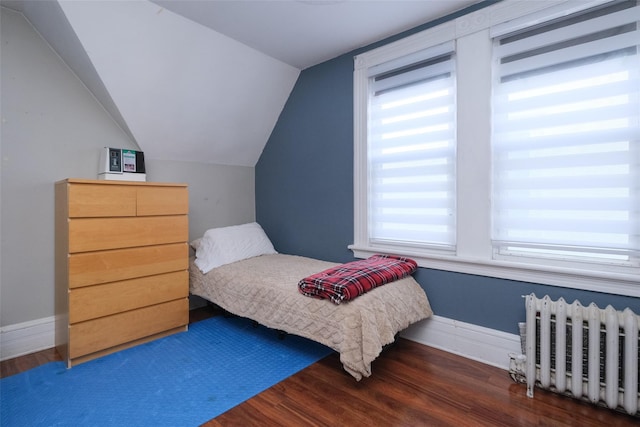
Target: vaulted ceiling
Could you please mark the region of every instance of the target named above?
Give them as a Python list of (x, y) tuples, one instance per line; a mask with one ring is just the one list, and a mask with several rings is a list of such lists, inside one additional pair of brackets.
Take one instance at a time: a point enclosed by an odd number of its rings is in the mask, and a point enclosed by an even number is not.
[(121, 127), (151, 159), (168, 159), (243, 166), (255, 166), (301, 70), (468, 6), (478, 0), (367, 1), (363, 0), (263, 0), (259, 1), (227, 0), (83, 0), (2, 0), (2, 5), (21, 11), (25, 16), (83, 82)]

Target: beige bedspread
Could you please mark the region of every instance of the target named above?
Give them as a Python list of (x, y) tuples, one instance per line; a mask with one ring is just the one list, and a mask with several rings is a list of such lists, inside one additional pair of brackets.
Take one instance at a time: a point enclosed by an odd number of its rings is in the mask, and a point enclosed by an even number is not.
[(268, 327), (305, 337), (323, 344), (340, 353), (340, 359), (345, 370), (358, 380), (371, 375), (371, 362), (378, 357), (384, 346), (393, 342), (395, 334), (410, 325), (433, 314), (425, 292), (411, 276), (379, 287), (351, 301), (336, 305), (327, 300), (321, 300), (301, 295), (296, 284), (303, 278), (331, 267), (337, 264), (298, 256), (277, 254), (259, 256), (219, 267), (204, 275), (192, 262), (190, 268), (190, 289), (192, 294), (202, 297), (239, 316), (250, 318)]
[(190, 268), (190, 292), (214, 303), (233, 314), (252, 319), (265, 326), (311, 339), (332, 348), (340, 354), (340, 360), (345, 370), (358, 380), (371, 375), (371, 362), (382, 352), (382, 347), (393, 342), (395, 335), (409, 325), (433, 315), (425, 292), (411, 276), (377, 288), (351, 301), (337, 305), (327, 300), (320, 300), (302, 295), (298, 290), (298, 282), (303, 278), (331, 267), (337, 264), (299, 256), (276, 254), (256, 257), (221, 266), (204, 275), (192, 262)]

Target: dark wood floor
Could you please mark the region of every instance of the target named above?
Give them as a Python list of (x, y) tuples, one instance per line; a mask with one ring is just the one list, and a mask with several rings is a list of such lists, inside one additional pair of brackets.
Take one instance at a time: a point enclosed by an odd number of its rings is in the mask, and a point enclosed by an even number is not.
[[(536, 389), (534, 399), (526, 398), (526, 386), (512, 382), (506, 371), (400, 338), (395, 345), (387, 349), (373, 364), (374, 376), (358, 382), (342, 370), (338, 354), (332, 354), (205, 424), (209, 427), (226, 426), (499, 426), (622, 426), (640, 425), (640, 419), (541, 390)], [(2, 378), (48, 362), (60, 359), (54, 349), (0, 362)], [(192, 323), (220, 313), (210, 308), (192, 310), (191, 318)]]

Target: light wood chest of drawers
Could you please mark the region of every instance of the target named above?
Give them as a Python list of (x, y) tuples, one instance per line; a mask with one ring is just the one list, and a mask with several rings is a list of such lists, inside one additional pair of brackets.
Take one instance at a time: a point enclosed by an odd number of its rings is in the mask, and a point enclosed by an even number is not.
[(56, 245), (55, 249), (56, 291), (56, 346), (68, 367), (116, 351), (187, 329), (188, 321), (188, 190), (185, 184), (176, 184), (68, 179), (55, 184), (55, 217)]

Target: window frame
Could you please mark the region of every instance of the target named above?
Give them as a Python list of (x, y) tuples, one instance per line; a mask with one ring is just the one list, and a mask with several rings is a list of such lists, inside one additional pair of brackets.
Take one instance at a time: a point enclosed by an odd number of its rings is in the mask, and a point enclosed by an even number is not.
[[(491, 150), (492, 42), (489, 29), (499, 24), (504, 26), (517, 19), (534, 22), (541, 16), (564, 16), (579, 10), (606, 3), (610, 0), (520, 2), (507, 0), (495, 4), (354, 57), (354, 243), (348, 246), (357, 258), (365, 258), (379, 252), (409, 256), (416, 260), (421, 267), (470, 274), (629, 296), (640, 297), (640, 268), (611, 266), (603, 268), (600, 264), (592, 264), (598, 268), (589, 268), (587, 263), (553, 263), (536, 261), (527, 257), (497, 256), (491, 244)], [(457, 104), (457, 250), (453, 254), (423, 249), (419, 250), (400, 246), (373, 244), (368, 241), (367, 162), (367, 142), (368, 68), (449, 41), (456, 42)]]

